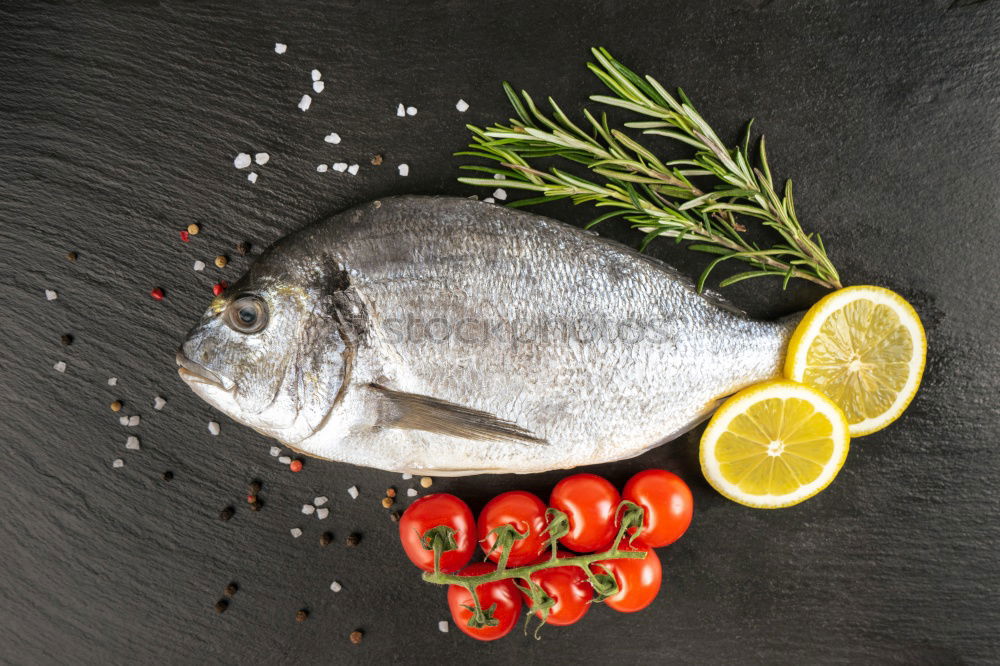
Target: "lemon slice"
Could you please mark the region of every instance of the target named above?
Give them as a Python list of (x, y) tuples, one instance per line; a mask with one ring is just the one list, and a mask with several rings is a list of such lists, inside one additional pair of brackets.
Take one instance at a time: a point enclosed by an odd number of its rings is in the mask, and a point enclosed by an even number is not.
[(918, 315), (902, 297), (887, 289), (871, 286), (855, 286), (839, 290), (824, 297), (807, 312), (790, 339), (784, 373), (787, 378), (816, 388), (840, 406), (847, 418), (852, 436), (866, 435), (886, 427), (903, 413), (918, 389), (926, 358), (926, 337)]
[(702, 470), (709, 483), (724, 496), (743, 505), (759, 508), (781, 508), (799, 503), (821, 491), (835, 478), (846, 458), (849, 446), (848, 424), (842, 411), (824, 395), (808, 386), (785, 380), (772, 380), (745, 389), (728, 399), (715, 413), (702, 436), (700, 454)]

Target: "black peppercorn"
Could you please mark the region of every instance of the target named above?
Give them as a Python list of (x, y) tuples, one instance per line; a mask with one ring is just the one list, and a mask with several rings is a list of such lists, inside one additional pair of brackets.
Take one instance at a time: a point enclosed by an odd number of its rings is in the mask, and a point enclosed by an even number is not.
[(239, 255), (244, 256), (250, 252), (251, 245), (246, 241), (241, 241), (236, 244), (235, 249)]
[(237, 583), (233, 582), (227, 585), (224, 591), (225, 596), (229, 597), (233, 597), (237, 593), (239, 589)]
[(346, 540), (346, 546), (351, 547), (357, 546), (360, 542), (361, 538), (357, 533), (353, 533), (348, 536)]
[(235, 514), (235, 509), (231, 506), (229, 506), (220, 511), (219, 518), (224, 521), (230, 520)]
[(65, 346), (71, 345), (74, 339), (72, 335), (68, 334), (61, 334), (61, 343)]
[(308, 618), (309, 614), (308, 610), (304, 609), (301, 609), (296, 612), (295, 618), (297, 622), (304, 622)]
[(330, 532), (324, 532), (320, 537), (319, 541), (321, 546), (325, 547), (332, 543), (333, 539), (333, 534)]
[(174, 477), (174, 476), (173, 472), (168, 470), (169, 471), (164, 471), (162, 475), (162, 479), (165, 481), (171, 481)]
[(221, 599), (216, 602), (214, 606), (216, 613), (220, 614), (226, 611), (228, 607), (229, 602), (225, 599)]

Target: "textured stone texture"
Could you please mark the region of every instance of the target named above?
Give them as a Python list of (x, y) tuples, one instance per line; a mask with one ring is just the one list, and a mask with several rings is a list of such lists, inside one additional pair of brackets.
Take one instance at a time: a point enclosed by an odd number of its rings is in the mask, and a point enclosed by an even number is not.
[[(994, 484), (998, 467), (996, 261), (1000, 207), (1000, 2), (716, 2), (692, 3), (439, 3), (427, 7), (336, 2), (260, 3), (5, 3), (0, 9), (0, 422), (0, 554), (0, 655), (13, 663), (449, 662), (532, 663), (552, 649), (568, 661), (687, 663), (938, 663), (997, 660), (1000, 511)], [(209, 299), (213, 282), (238, 276), (248, 263), (232, 246), (246, 239), (257, 249), (327, 212), (367, 199), (406, 192), (474, 194), (454, 181), (468, 122), (487, 123), (509, 115), (498, 82), (504, 78), (577, 110), (598, 86), (582, 66), (593, 44), (605, 44), (623, 61), (689, 93), (716, 128), (732, 139), (751, 115), (766, 134), (776, 174), (795, 176), (800, 217), (823, 236), (847, 283), (882, 283), (910, 297), (925, 320), (931, 349), (924, 387), (902, 421), (857, 442), (836, 484), (796, 509), (761, 513), (726, 502), (707, 487), (697, 469), (697, 432), (635, 460), (594, 468), (620, 485), (637, 469), (667, 465), (690, 481), (697, 501), (696, 520), (687, 538), (663, 552), (666, 586), (652, 609), (629, 617), (596, 607), (580, 625), (547, 630), (541, 643), (517, 634), (490, 645), (436, 627), (448, 615), (443, 591), (423, 584), (396, 544), (395, 527), (379, 502), (385, 489), (416, 487), (393, 474), (311, 461), (295, 476), (269, 455), (270, 442), (214, 412), (183, 386), (174, 372), (173, 350)], [(727, 296), (758, 316), (775, 316), (809, 305), (822, 291), (757, 282), (731, 287)], [(521, 487), (545, 495), (562, 473), (438, 480), (432, 490), (458, 493), (478, 508), (495, 492)], [(694, 275), (705, 258), (662, 242), (652, 252)], [(330, 518), (320, 523), (299, 510), (316, 495), (329, 495)], [(117, 398), (143, 423), (126, 431), (107, 405)], [(555, 205), (542, 211), (581, 225), (591, 210)], [(232, 161), (238, 153), (270, 153), (268, 164), (237, 171)], [(261, 512), (251, 512), (244, 497), (251, 479), (263, 480)], [(212, 609), (230, 580), (240, 584), (224, 615)], [(315, 168), (338, 162), (362, 165), (358, 176)], [(177, 233), (194, 221), (202, 230), (185, 245)], [(605, 232), (634, 244), (637, 235), (611, 225)], [(324, 93), (312, 92), (310, 70), (323, 72)], [(128, 433), (141, 437), (142, 451), (124, 450)], [(397, 104), (417, 106), (417, 116), (395, 117)], [(342, 545), (352, 531), (364, 535), (356, 549)], [(308, 112), (295, 108), (307, 91), (314, 99)], [(147, 296), (155, 285), (167, 291), (162, 303)], [(355, 647), (347, 636), (360, 627), (365, 642)], [(344, 140), (334, 147), (322, 138), (335, 130)], [(222, 423), (219, 438), (207, 433), (210, 419)], [(318, 537), (329, 529), (336, 539), (323, 549)], [(217, 516), (229, 504), (237, 511), (227, 523)], [(231, 259), (222, 271), (211, 262), (220, 253)], [(169, 401), (160, 413), (151, 408), (157, 394)], [(464, 115), (454, 109), (459, 97), (472, 105)], [(294, 622), (300, 608), (309, 609), (309, 622)]]

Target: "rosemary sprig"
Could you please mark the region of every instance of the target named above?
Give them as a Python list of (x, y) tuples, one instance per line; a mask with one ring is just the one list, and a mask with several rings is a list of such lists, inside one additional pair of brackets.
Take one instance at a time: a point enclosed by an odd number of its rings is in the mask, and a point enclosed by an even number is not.
[[(570, 120), (551, 97), (551, 117), (540, 111), (527, 91), (518, 95), (508, 83), (502, 84), (518, 118), (483, 129), (468, 125), (473, 135), (469, 149), (456, 154), (489, 159), (500, 166), (464, 165), (462, 169), (493, 174), (493, 178), (460, 177), (465, 184), (536, 191), (539, 195), (511, 202), (509, 206), (526, 206), (564, 198), (612, 209), (591, 221), (590, 226), (619, 216), (646, 234), (642, 248), (659, 235), (693, 243), (689, 249), (717, 255), (707, 266), (696, 283), (700, 291), (715, 266), (733, 258), (749, 264), (752, 269), (722, 280), (720, 288), (748, 278), (774, 275), (783, 277), (783, 288), (793, 278), (805, 279), (832, 289), (841, 287), (839, 276), (828, 257), (820, 236), (803, 231), (794, 209), (791, 181), (778, 194), (768, 165), (764, 139), (760, 139), (757, 157), (759, 167), (752, 164), (749, 123), (741, 145), (728, 149), (680, 89), (675, 98), (650, 76), (642, 78), (616, 61), (605, 48), (591, 50), (597, 62), (587, 65), (614, 95), (592, 95), (590, 100), (637, 113), (652, 119), (625, 123), (625, 127), (678, 141), (695, 150), (691, 158), (662, 162), (651, 150), (621, 130), (609, 128), (605, 112), (598, 118), (584, 109), (586, 131)], [(747, 229), (740, 221), (753, 219), (777, 232), (781, 240), (764, 249), (740, 235)], [(532, 159), (559, 157), (587, 167), (588, 176), (578, 176), (557, 167), (544, 171), (532, 166)], [(705, 192), (690, 180), (697, 177), (714, 177), (715, 189)]]

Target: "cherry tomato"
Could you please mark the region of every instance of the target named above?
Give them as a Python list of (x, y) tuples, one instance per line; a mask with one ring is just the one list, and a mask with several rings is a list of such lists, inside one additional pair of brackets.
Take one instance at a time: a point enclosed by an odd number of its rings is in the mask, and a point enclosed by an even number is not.
[(690, 525), (693, 511), (693, 500), (691, 490), (681, 478), (669, 471), (660, 469), (650, 469), (637, 474), (630, 479), (624, 489), (623, 498), (639, 505), (644, 509), (644, 528), (640, 535), (632, 542), (634, 545), (655, 548), (669, 545), (681, 537)]
[(561, 480), (553, 489), (550, 499), (550, 506), (566, 513), (569, 521), (569, 533), (560, 540), (562, 544), (573, 551), (582, 552), (595, 552), (607, 549), (612, 545), (616, 532), (615, 512), (620, 501), (619, 493), (609, 481), (594, 474), (583, 473), (569, 476)]
[(635, 612), (647, 607), (657, 595), (661, 587), (662, 569), (660, 561), (653, 549), (630, 546), (623, 540), (619, 547), (620, 551), (646, 551), (646, 557), (642, 559), (617, 559), (601, 560), (591, 565), (594, 573), (602, 573), (601, 568), (614, 575), (619, 587), (619, 592), (605, 600), (607, 605), (620, 612)]
[(546, 537), (542, 534), (547, 526), (546, 515), (546, 505), (534, 494), (524, 491), (510, 491), (494, 497), (483, 509), (478, 518), (478, 536), (484, 552), (489, 553), (489, 559), (495, 562), (499, 561), (503, 547), (498, 547), (490, 552), (497, 539), (496, 535), (490, 533), (494, 528), (504, 525), (511, 525), (520, 533), (528, 532), (527, 536), (513, 542), (507, 562), (507, 567), (517, 567), (536, 561), (545, 547)]
[[(549, 610), (546, 620), (548, 624), (563, 626), (572, 624), (580, 620), (590, 608), (593, 595), (593, 589), (582, 569), (577, 566), (566, 566), (546, 569), (535, 572), (530, 576), (556, 603)], [(574, 554), (567, 551), (559, 551), (558, 558), (574, 557)], [(535, 612), (538, 617), (542, 617), (542, 612)]]
[[(517, 623), (522, 604), (521, 593), (510, 579), (506, 579), (479, 585), (476, 589), (481, 607), (485, 610), (496, 604), (492, 616), (500, 622), (495, 626), (472, 628), (467, 624), (474, 613), (466, 607), (474, 607), (474, 601), (468, 589), (459, 585), (450, 585), (448, 592), (448, 601), (454, 623), (461, 631), (479, 640), (488, 641), (500, 638), (509, 633)], [(462, 571), (460, 575), (469, 576), (485, 574), (497, 570), (494, 564), (483, 562), (475, 562)]]
[(399, 534), (402, 545), (409, 559), (418, 567), (426, 571), (434, 571), (434, 551), (423, 548), (422, 537), (425, 532), (439, 526), (447, 526), (455, 529), (454, 538), (458, 549), (442, 553), (440, 565), (443, 572), (454, 572), (469, 562), (476, 546), (474, 518), (471, 511), (464, 501), (450, 494), (440, 493), (426, 496), (415, 501), (404, 513), (399, 522)]

